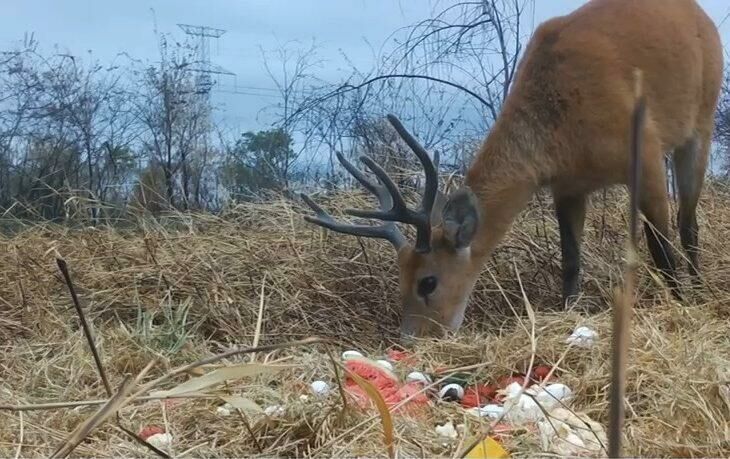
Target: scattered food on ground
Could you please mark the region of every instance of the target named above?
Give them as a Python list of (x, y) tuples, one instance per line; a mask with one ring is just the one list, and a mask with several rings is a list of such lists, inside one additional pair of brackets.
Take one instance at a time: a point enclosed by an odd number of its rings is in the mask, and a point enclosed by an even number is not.
[(165, 429), (159, 426), (152, 425), (150, 426), (146, 426), (141, 429), (139, 433), (139, 437), (145, 440), (153, 435), (158, 434), (165, 433)]
[(330, 394), (330, 386), (327, 382), (320, 380), (316, 380), (311, 383), (311, 389), (313, 393), (319, 397), (324, 397)]
[(434, 430), (436, 434), (442, 437), (447, 438), (453, 440), (458, 438), (458, 433), (451, 420), (442, 425), (437, 425)]
[(157, 433), (147, 438), (146, 441), (155, 447), (159, 449), (164, 449), (162, 450), (168, 449), (171, 444), (172, 444), (173, 438), (169, 433)]
[(361, 352), (354, 350), (347, 350), (342, 353), (342, 359), (345, 360), (352, 358), (363, 357), (363, 355)]
[(566, 340), (567, 344), (572, 344), (578, 347), (589, 348), (593, 347), (598, 339), (598, 333), (594, 330), (586, 326), (581, 326), (576, 328), (570, 336)]

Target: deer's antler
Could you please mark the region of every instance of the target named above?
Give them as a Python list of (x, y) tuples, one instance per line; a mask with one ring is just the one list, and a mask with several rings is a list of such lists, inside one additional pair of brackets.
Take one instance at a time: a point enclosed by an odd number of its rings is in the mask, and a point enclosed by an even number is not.
[(359, 236), (383, 238), (388, 240), (398, 249), (405, 244), (405, 238), (395, 224), (397, 222), (413, 225), (417, 231), (415, 249), (420, 252), (428, 252), (430, 248), (431, 224), (430, 219), (438, 189), (438, 177), (436, 167), (426, 151), (404, 127), (395, 116), (390, 114), (386, 117), (401, 137), (415, 153), (423, 166), (426, 180), (420, 209), (414, 210), (408, 208), (397, 186), (382, 168), (369, 157), (361, 155), (360, 159), (365, 165), (378, 179), (381, 185), (376, 184), (367, 179), (363, 173), (356, 168), (338, 152), (337, 158), (346, 170), (358, 180), (361, 184), (378, 198), (381, 210), (346, 209), (346, 213), (355, 217), (377, 219), (387, 223), (377, 226), (344, 224), (335, 220), (304, 193), (300, 196), (315, 212), (318, 217), (304, 217), (307, 221), (338, 232)]
[[(387, 239), (398, 249), (406, 244), (406, 238), (393, 222), (387, 222), (378, 226), (346, 224), (337, 221), (305, 194), (301, 193), (301, 197), (310, 208), (316, 213), (316, 217), (304, 216), (306, 221), (341, 233), (357, 236)], [(392, 205), (392, 198), (384, 186), (375, 184), (366, 178), (364, 174), (348, 161), (338, 152), (336, 156), (345, 169), (359, 181), (364, 187), (378, 198), (381, 209), (389, 209)]]

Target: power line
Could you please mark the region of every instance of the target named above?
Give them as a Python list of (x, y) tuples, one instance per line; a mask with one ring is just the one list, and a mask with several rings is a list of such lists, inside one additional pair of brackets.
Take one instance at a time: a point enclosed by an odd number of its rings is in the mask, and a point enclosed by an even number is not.
[(238, 88), (246, 90), (252, 90), (267, 91), (279, 93), (281, 91), (277, 88), (269, 87), (262, 87), (243, 85), (238, 85), (236, 82), (235, 87)]
[(220, 93), (239, 95), (251, 96), (267, 98), (274, 98), (278, 99), (280, 96), (273, 94), (269, 94), (249, 92), (241, 91), (233, 89), (224, 89), (219, 86), (215, 90), (215, 92)]
[(730, 17), (730, 9), (729, 7), (726, 14), (723, 18), (719, 23), (717, 28), (721, 28), (724, 24)]

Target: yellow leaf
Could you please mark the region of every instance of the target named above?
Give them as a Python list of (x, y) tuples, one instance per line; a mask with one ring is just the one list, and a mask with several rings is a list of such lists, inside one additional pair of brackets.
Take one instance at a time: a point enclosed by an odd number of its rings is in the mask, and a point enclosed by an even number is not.
[(291, 366), (271, 365), (248, 363), (219, 368), (205, 375), (187, 381), (169, 390), (153, 392), (151, 396), (161, 397), (185, 394), (191, 392), (196, 392), (214, 385), (227, 381), (264, 374), (273, 374), (285, 369), (293, 368)]
[(498, 442), (491, 437), (488, 437), (480, 442), (466, 454), (465, 458), (472, 459), (482, 458), (495, 459), (505, 459), (510, 457), (508, 453), (504, 449), (499, 442)]
[(358, 375), (345, 368), (345, 370), (349, 376), (353, 379), (356, 384), (364, 390), (375, 404), (379, 412), (382, 424), (386, 447), (390, 458), (394, 458), (394, 431), (392, 417), (385, 401), (379, 391), (370, 383)]

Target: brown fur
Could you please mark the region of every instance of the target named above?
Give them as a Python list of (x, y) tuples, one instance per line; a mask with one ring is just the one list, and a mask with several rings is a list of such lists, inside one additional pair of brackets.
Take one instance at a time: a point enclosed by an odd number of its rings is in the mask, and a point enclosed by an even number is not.
[[(478, 198), (480, 222), (470, 248), (460, 251), (453, 248), (449, 234), (434, 228), (431, 252), (417, 255), (409, 246), (399, 250), (400, 285), (404, 310), (402, 330), (405, 335), (425, 335), (436, 325), (459, 328), (466, 303), (483, 264), (538, 188), (546, 186), (552, 190), (560, 211), (561, 238), (564, 232), (564, 270), (571, 270), (574, 256), (569, 250), (579, 248), (587, 194), (607, 186), (628, 183), (630, 121), (634, 102), (633, 88), (635, 68), (642, 72), (647, 103), (647, 121), (643, 136), (640, 208), (653, 227), (649, 244), (657, 266), (670, 276), (675, 264), (663, 240), (668, 235), (669, 211), (664, 164), (664, 152), (675, 152), (680, 195), (680, 221), (682, 240), (694, 269), (697, 265), (697, 227), (694, 215), (707, 164), (716, 106), (722, 81), (723, 58), (718, 29), (694, 0), (592, 0), (572, 13), (543, 23), (536, 31), (519, 66), (516, 79), (500, 115), (467, 174), (466, 183)], [(436, 276), (439, 286), (426, 300), (417, 295), (417, 282), (425, 276)], [(577, 271), (566, 282), (566, 293), (571, 293), (577, 286)]]

